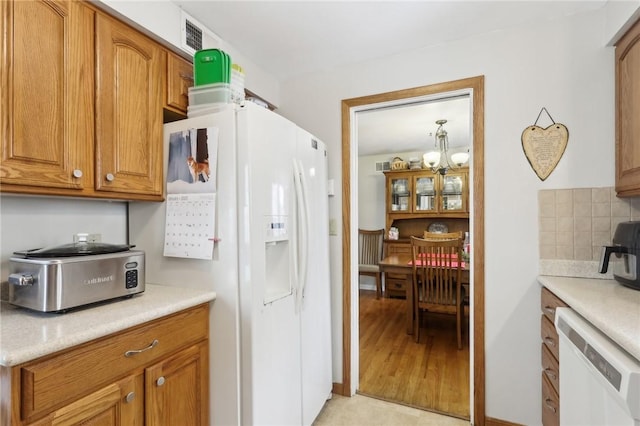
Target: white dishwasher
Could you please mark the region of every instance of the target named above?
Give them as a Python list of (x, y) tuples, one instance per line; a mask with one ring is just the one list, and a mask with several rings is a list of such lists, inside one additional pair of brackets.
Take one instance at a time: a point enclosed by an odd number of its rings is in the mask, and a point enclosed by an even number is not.
[(610, 426), (623, 425), (640, 426), (640, 362), (630, 355), (570, 308), (556, 308), (555, 324), (559, 337), (559, 362), (560, 424), (568, 426)]

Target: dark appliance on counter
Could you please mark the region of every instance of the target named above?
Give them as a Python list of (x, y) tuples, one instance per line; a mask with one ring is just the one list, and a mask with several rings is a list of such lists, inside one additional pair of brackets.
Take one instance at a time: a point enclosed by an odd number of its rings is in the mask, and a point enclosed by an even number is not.
[(130, 297), (145, 290), (145, 252), (137, 250), (132, 250), (132, 246), (89, 242), (79, 242), (50, 248), (14, 252), (14, 256), (10, 258), (10, 274), (8, 278), (9, 289), (8, 302), (14, 305), (42, 312), (64, 312), (69, 309), (93, 303), (124, 297)]
[(637, 262), (640, 255), (640, 221), (630, 221), (621, 223), (617, 226), (611, 246), (607, 246), (603, 247), (599, 273), (607, 273), (610, 255), (614, 254), (617, 260), (613, 262), (613, 275), (615, 280), (628, 287), (638, 290), (640, 290), (640, 263)]

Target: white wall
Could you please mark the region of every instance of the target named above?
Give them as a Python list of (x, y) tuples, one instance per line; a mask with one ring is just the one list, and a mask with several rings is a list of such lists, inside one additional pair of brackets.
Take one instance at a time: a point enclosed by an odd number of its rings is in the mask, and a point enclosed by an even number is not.
[[(100, 0), (110, 11), (115, 12), (132, 21), (161, 39), (179, 49), (181, 45), (181, 9), (169, 0)], [(241, 65), (245, 73), (245, 87), (261, 97), (275, 105), (280, 105), (280, 86), (277, 80), (271, 75), (263, 70), (256, 64), (232, 46), (223, 41), (221, 48), (231, 56), (233, 62)], [(215, 34), (215, 28), (208, 28)], [(192, 16), (197, 20), (198, 16)]]
[(54, 197), (33, 197), (9, 195), (1, 195), (0, 200), (0, 229), (2, 233), (0, 241), (0, 281), (7, 280), (9, 259), (14, 251), (61, 245), (73, 242), (73, 235), (81, 232), (102, 234), (102, 242), (117, 244), (126, 244), (126, 203)]
[[(603, 43), (605, 14), (601, 11), (488, 34), (342, 68), (336, 71), (306, 76), (283, 84), (281, 112), (328, 143), (330, 176), (341, 182), (341, 100), (480, 75), (485, 75), (485, 264), (486, 412), (487, 416), (524, 424), (541, 424), (540, 401), (539, 285), (536, 280), (538, 260), (537, 191), (541, 189), (611, 186), (614, 180), (614, 50)], [(520, 139), (521, 132), (534, 122), (542, 107), (546, 107), (555, 120), (566, 125), (570, 133), (568, 147), (554, 173), (544, 182), (539, 180), (524, 157)], [(335, 317), (341, 316), (342, 307), (342, 235), (331, 241), (332, 286)], [(334, 382), (342, 379), (341, 321), (334, 320)], [(339, 194), (331, 201), (330, 216), (341, 222), (342, 200)], [(542, 118), (538, 124), (545, 127), (552, 123)]]

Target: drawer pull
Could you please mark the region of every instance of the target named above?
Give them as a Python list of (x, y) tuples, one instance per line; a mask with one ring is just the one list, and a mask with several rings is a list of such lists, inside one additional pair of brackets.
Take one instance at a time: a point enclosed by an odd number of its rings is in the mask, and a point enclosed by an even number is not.
[(129, 350), (124, 353), (125, 357), (130, 357), (135, 355), (149, 350), (153, 348), (158, 345), (159, 341), (155, 338), (150, 345), (145, 348), (138, 350)]
[(555, 347), (556, 345), (556, 344), (555, 340), (549, 337), (545, 337), (544, 342), (550, 346)]
[(159, 387), (163, 385), (164, 385), (165, 381), (165, 378), (163, 376), (159, 377), (156, 381), (156, 385)]
[(135, 394), (134, 392), (130, 392), (126, 395), (125, 399), (126, 403), (131, 403), (135, 398)]
[(556, 374), (555, 371), (549, 368), (546, 368), (544, 371), (547, 376), (554, 380), (558, 379)]
[(553, 403), (554, 401), (551, 399), (546, 397), (545, 404), (554, 414), (557, 413), (557, 410)]

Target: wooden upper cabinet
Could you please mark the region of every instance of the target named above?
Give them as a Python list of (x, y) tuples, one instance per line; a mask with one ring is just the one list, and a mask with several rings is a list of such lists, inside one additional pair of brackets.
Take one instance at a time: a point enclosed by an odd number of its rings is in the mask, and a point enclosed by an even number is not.
[(163, 193), (162, 106), (166, 56), (164, 51), (157, 43), (126, 25), (102, 14), (96, 15), (96, 191), (102, 191), (152, 195), (162, 199)]
[(616, 63), (615, 69), (616, 75), (616, 188), (617, 195), (622, 197), (640, 195), (640, 121), (637, 117), (640, 117), (640, 21), (638, 21), (623, 37), (617, 44), (615, 53)]
[(188, 89), (194, 85), (193, 70), (193, 65), (188, 61), (175, 54), (167, 52), (167, 75), (166, 94), (165, 107), (173, 111), (186, 115), (188, 104)]
[(38, 186), (76, 190), (93, 187), (94, 72), (93, 41), (93, 11), (77, 1), (50, 1), (1, 1), (0, 5), (4, 30), (1, 73), (2, 85), (0, 115), (2, 137), (0, 171), (0, 183), (20, 185), (23, 192), (37, 192)]

